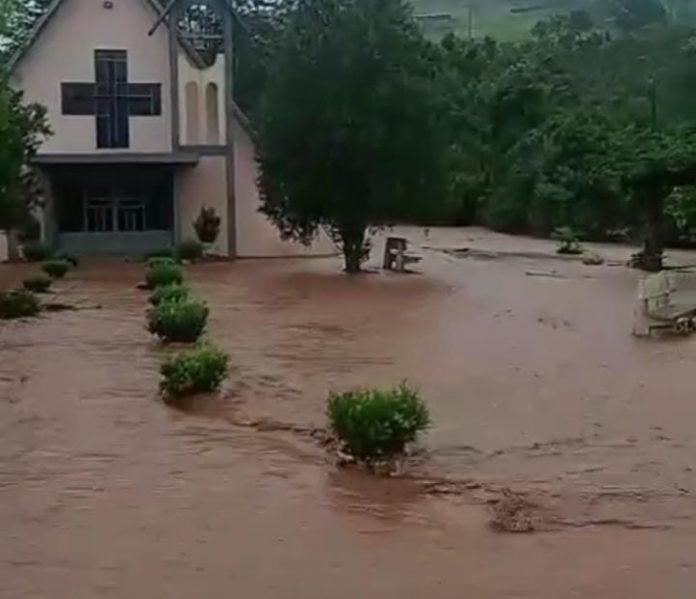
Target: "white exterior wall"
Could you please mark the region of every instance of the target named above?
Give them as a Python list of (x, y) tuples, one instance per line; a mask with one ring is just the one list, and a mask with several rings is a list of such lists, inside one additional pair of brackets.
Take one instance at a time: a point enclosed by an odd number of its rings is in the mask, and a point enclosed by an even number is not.
[[(193, 66), (183, 51), (178, 51), (178, 82), (179, 106), (179, 144), (184, 145), (224, 145), (226, 128), (225, 91), (225, 62), (223, 54), (218, 55), (214, 64), (206, 69), (199, 69)], [(207, 112), (206, 91), (209, 83), (217, 84), (218, 128), (218, 137), (217, 141), (210, 139), (207, 134), (208, 110)], [(187, 86), (191, 83), (195, 83), (197, 92), (197, 110), (192, 110), (187, 104)], [(187, 133), (190, 129), (189, 121), (192, 116), (196, 118), (199, 135), (197, 139), (190, 139)]]
[[(24, 90), (26, 100), (45, 104), (54, 134), (42, 146), (41, 153), (79, 153), (119, 151), (124, 152), (171, 152), (171, 134), (170, 75), (167, 27), (161, 26), (153, 36), (148, 37), (147, 31), (158, 16), (146, 0), (113, 0), (113, 9), (105, 9), (101, 0), (63, 0), (32, 46), (20, 61), (13, 76), (15, 84)], [(146, 116), (130, 117), (130, 148), (97, 149), (95, 116), (70, 116), (61, 114), (61, 82), (95, 82), (94, 53), (96, 49), (126, 50), (128, 54), (128, 77), (130, 82), (161, 83), (162, 111), (161, 116)]]
[(4, 262), (8, 259), (7, 238), (6, 234), (0, 230), (0, 262)]
[(221, 220), (220, 232), (217, 240), (211, 249), (215, 253), (221, 255), (228, 255), (227, 206), (226, 156), (202, 156), (199, 163), (195, 167), (189, 168), (183, 168), (177, 171), (174, 182), (175, 194), (175, 204), (177, 213), (179, 241), (189, 239), (198, 239), (193, 224), (198, 216), (202, 207), (213, 207)]
[(255, 160), (253, 144), (248, 134), (239, 123), (235, 122), (234, 131), (235, 136), (234, 145), (235, 186), (237, 229), (237, 256), (242, 257), (270, 257), (293, 256), (330, 255), (336, 254), (336, 249), (328, 237), (322, 232), (316, 240), (308, 247), (296, 242), (282, 241), (277, 228), (259, 211), (260, 203), (259, 191), (256, 183), (258, 172)]

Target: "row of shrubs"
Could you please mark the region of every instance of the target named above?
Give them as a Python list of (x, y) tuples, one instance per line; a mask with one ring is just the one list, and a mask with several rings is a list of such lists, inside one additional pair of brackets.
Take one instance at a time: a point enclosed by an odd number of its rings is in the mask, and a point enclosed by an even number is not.
[[(358, 460), (370, 461), (390, 458), (404, 451), (406, 444), (414, 441), (418, 433), (429, 425), (429, 414), (425, 404), (416, 390), (404, 383), (397, 387), (383, 390), (375, 389), (360, 390), (330, 395), (327, 405), (327, 416), (332, 430), (346, 451)], [(198, 341), (204, 333), (209, 313), (207, 305), (195, 297), (185, 284), (181, 266), (169, 258), (160, 256), (149, 259), (146, 282), (151, 291), (147, 330), (166, 342), (192, 343)], [(217, 390), (226, 377), (228, 370), (228, 356), (210, 343), (200, 343), (194, 348), (182, 351), (166, 359), (161, 366), (160, 390), (166, 398), (175, 399), (202, 392), (211, 392)]]
[(72, 265), (77, 267), (78, 263), (77, 258), (71, 255), (61, 254), (45, 260), (41, 263), (41, 268), (45, 274), (36, 274), (23, 279), (21, 288), (0, 293), (0, 319), (12, 319), (35, 316), (41, 311), (41, 305), (35, 294), (49, 292), (54, 279), (62, 279)]
[[(327, 416), (332, 430), (343, 445), (343, 449), (357, 459), (365, 461), (388, 459), (404, 451), (406, 444), (414, 441), (418, 433), (429, 425), (429, 416), (427, 407), (416, 390), (404, 383), (392, 389), (368, 389), (330, 395), (327, 405)], [(185, 284), (181, 267), (168, 257), (156, 257), (149, 260), (146, 282), (151, 291), (147, 330), (167, 342), (192, 343), (198, 341), (204, 332), (209, 312), (207, 305), (195, 297)], [(228, 373), (228, 355), (209, 343), (203, 343), (166, 359), (161, 367), (160, 391), (169, 399), (178, 398), (201, 392), (212, 392), (219, 388)]]
[(199, 342), (194, 347), (177, 353), (165, 359), (160, 368), (161, 379), (160, 390), (166, 399), (171, 400), (202, 392), (211, 392), (217, 390), (227, 376), (228, 368), (228, 356), (221, 350), (209, 343), (199, 341), (206, 328), (209, 311), (206, 303), (196, 298), (185, 284), (181, 266), (171, 258), (163, 255), (149, 258), (146, 276), (146, 285), (151, 291), (147, 325), (149, 332), (166, 342), (189, 343)]

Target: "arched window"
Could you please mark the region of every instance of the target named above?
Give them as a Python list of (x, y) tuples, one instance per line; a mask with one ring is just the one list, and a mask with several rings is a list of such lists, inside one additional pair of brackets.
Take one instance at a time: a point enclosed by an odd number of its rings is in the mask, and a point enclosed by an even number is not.
[(206, 85), (206, 106), (207, 144), (218, 144), (220, 139), (219, 126), (218, 95), (218, 87), (216, 83), (211, 82)]
[(186, 144), (195, 144), (199, 143), (199, 109), (198, 86), (196, 82), (191, 81), (187, 83), (185, 87), (186, 129)]

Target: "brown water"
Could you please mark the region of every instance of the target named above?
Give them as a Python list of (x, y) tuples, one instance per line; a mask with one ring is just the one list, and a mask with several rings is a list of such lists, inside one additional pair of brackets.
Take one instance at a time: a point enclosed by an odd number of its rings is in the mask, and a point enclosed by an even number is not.
[[(221, 396), (197, 400), (187, 411), (168, 408), (157, 398), (157, 370), (162, 351), (142, 327), (147, 296), (133, 287), (142, 276), (142, 266), (102, 260), (86, 264), (61, 285), (60, 299), (102, 308), (50, 314), (28, 322), (0, 323), (0, 597), (88, 597), (399, 598), (428, 596), (447, 598), (691, 598), (696, 584), (696, 472), (696, 404), (693, 381), (696, 338), (642, 342), (629, 335), (636, 274), (625, 269), (510, 256), (492, 260), (463, 259), (428, 250), (419, 275), (340, 276), (336, 260), (277, 260), (197, 265), (186, 274), (211, 307), (210, 336), (230, 353), (234, 370)], [(357, 385), (392, 384), (405, 377), (421, 388), (431, 406), (434, 425), (423, 440), (425, 451), (408, 464), (406, 478), (382, 479), (335, 467), (309, 431), (323, 425), (326, 393)], [(538, 505), (547, 532), (519, 535), (492, 532), (486, 503), (506, 487)], [(21, 278), (27, 267), (0, 267), (0, 280), (6, 285)], [(553, 270), (564, 278), (528, 276), (524, 273)], [(524, 250), (537, 242), (505, 239)]]

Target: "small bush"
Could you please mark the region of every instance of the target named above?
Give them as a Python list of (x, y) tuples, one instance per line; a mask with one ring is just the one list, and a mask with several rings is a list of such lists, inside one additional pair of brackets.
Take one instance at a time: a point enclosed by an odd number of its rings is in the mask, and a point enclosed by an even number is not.
[(154, 289), (161, 286), (175, 284), (181, 284), (183, 280), (183, 273), (180, 266), (172, 262), (158, 262), (149, 267), (146, 277), (146, 283), (149, 289)]
[(187, 287), (179, 284), (171, 284), (156, 288), (151, 295), (149, 300), (152, 305), (156, 306), (163, 302), (173, 302), (188, 299), (190, 291)]
[(575, 255), (579, 255), (583, 253), (583, 250), (576, 232), (570, 227), (559, 227), (555, 229), (553, 236), (558, 242), (557, 254)]
[(221, 219), (216, 213), (214, 208), (201, 207), (201, 210), (197, 218), (194, 222), (194, 228), (200, 241), (204, 243), (214, 243), (219, 234)]
[(366, 460), (377, 458), (387, 458), (402, 452), (406, 443), (414, 441), (418, 432), (426, 428), (429, 423), (429, 416), (427, 408), (417, 392), (404, 383), (395, 388), (385, 390), (371, 389), (331, 395), (328, 400), (327, 413), (331, 427), (345, 447), (355, 458)]
[(32, 241), (23, 245), (23, 254), (26, 261), (33, 262), (38, 262), (46, 260), (50, 258), (52, 254), (51, 248), (46, 244), (36, 241)]
[(54, 256), (54, 259), (63, 260), (67, 262), (75, 268), (79, 267), (79, 260), (76, 255), (65, 252), (60, 252)]
[(192, 261), (201, 259), (203, 255), (203, 246), (198, 240), (184, 240), (177, 246), (176, 255), (179, 259)]
[(36, 293), (44, 293), (48, 292), (50, 288), (52, 283), (52, 279), (41, 275), (37, 275), (23, 280), (23, 288), (28, 291)]
[(48, 260), (42, 263), (42, 270), (51, 277), (57, 279), (63, 278), (68, 270), (69, 266), (68, 262), (65, 260)]
[(10, 319), (33, 316), (39, 313), (40, 309), (40, 305), (36, 297), (32, 292), (22, 289), (5, 292), (0, 292), (0, 319)]
[(228, 372), (228, 356), (218, 348), (208, 344), (202, 344), (194, 348), (177, 354), (167, 359), (160, 368), (162, 379), (160, 383), (160, 391), (167, 396), (176, 398), (200, 392), (211, 392), (217, 389), (226, 377)]
[(150, 311), (148, 321), (148, 330), (162, 339), (171, 342), (195, 342), (203, 332), (207, 323), (208, 309), (204, 302), (190, 298), (185, 300), (162, 302)]

